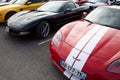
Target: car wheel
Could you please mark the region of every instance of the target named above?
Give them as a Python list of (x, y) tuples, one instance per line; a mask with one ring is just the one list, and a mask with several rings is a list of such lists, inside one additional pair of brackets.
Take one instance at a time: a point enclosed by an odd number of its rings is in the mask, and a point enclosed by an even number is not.
[(9, 20), (7, 19), (9, 18), (17, 12), (10, 12), (8, 13), (7, 13), (5, 17), (5, 21)]
[(39, 23), (36, 29), (36, 31), (37, 35), (36, 33), (37, 37), (42, 38), (43, 38), (47, 37), (50, 32), (50, 26), (48, 22), (46, 21), (41, 21), (43, 22)]

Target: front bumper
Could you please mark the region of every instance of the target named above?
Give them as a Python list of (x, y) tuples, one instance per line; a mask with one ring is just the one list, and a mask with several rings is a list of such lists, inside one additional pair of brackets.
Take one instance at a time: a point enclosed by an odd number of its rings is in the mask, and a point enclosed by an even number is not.
[(27, 35), (31, 33), (28, 31), (22, 31), (24, 32), (17, 31), (6, 26), (5, 31), (10, 34), (13, 35), (18, 36)]
[[(50, 57), (54, 65), (68, 78), (71, 79), (71, 77), (66, 74), (70, 74), (68, 73), (73, 74), (71, 76), (75, 75), (74, 76), (74, 78), (79, 79), (81, 78), (83, 80), (86, 80), (86, 74), (85, 74), (81, 77), (80, 76), (78, 77), (79, 76), (70, 71), (66, 68), (65, 67), (63, 68), (64, 67), (60, 65), (62, 59), (62, 61), (65, 61), (67, 55), (68, 56), (67, 52), (68, 53), (69, 53), (69, 49), (70, 49), (73, 47), (63, 42), (61, 46), (59, 47), (61, 48), (56, 47), (51, 41), (50, 43)], [(83, 73), (84, 72), (80, 72), (81, 74), (80, 75), (84, 74)], [(69, 68), (71, 67), (72, 68), (74, 67), (69, 66)], [(69, 65), (69, 63), (65, 63), (68, 64)], [(63, 47), (63, 45), (64, 45), (64, 46)], [(66, 47), (68, 48), (65, 48)], [(75, 68), (74, 69), (75, 71)], [(77, 70), (77, 69), (76, 68), (76, 70)], [(84, 75), (85, 75), (85, 76), (84, 77)]]
[[(62, 72), (64, 72), (64, 69), (60, 66), (59, 62), (60, 64), (60, 58), (61, 60), (60, 55), (59, 57), (56, 53), (58, 52), (53, 48), (55, 47), (50, 47), (50, 56), (51, 60), (56, 67)], [(50, 46), (52, 46), (52, 43), (50, 43)]]

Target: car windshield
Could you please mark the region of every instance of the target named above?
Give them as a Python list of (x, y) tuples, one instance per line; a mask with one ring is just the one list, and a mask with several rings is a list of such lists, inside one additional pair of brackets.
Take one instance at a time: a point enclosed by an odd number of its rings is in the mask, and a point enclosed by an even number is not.
[(55, 13), (59, 12), (59, 11), (62, 7), (64, 4), (64, 2), (55, 1), (52, 1), (48, 2), (37, 9), (38, 11), (42, 11), (53, 12), (57, 12)]
[(88, 0), (88, 2), (97, 2), (108, 3), (108, 0)]
[(118, 29), (120, 29), (120, 20), (119, 22), (120, 18), (120, 9), (110, 8), (104, 7), (100, 7), (96, 9), (89, 14), (85, 17), (85, 20), (90, 22), (93, 23), (94, 23), (106, 26)]
[(28, 1), (26, 0), (17, 0), (14, 4), (22, 5), (26, 3)]
[(13, 3), (17, 1), (18, 0), (10, 0), (10, 3)]
[(0, 0), (0, 2), (7, 2), (7, 0)]

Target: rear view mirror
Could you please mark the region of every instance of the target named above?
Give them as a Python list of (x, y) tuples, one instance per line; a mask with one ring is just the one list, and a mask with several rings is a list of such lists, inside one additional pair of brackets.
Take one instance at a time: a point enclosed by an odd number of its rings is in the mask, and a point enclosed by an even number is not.
[(82, 14), (82, 18), (84, 18), (89, 14), (87, 12), (83, 12)]

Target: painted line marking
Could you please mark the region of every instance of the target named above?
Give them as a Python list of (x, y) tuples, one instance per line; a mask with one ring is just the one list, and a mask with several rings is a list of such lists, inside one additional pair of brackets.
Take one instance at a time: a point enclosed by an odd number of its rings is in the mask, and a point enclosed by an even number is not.
[(48, 40), (43, 41), (37, 44), (39, 45), (39, 46), (44, 44), (50, 41), (52, 39), (48, 39)]

